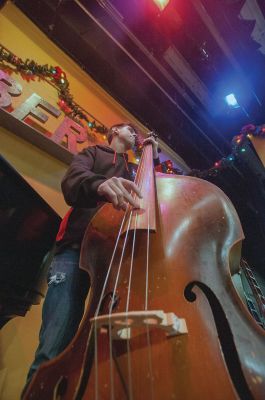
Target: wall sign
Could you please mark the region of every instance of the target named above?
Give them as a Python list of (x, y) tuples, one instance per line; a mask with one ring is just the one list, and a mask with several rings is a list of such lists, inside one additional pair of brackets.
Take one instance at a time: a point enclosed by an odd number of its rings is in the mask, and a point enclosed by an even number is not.
[[(54, 132), (51, 132), (50, 140), (58, 144), (66, 144), (67, 150), (74, 154), (78, 153), (77, 143), (91, 144), (91, 141), (95, 141), (96, 136), (90, 133), (87, 128), (67, 116), (65, 116), (62, 122), (60, 122)], [(23, 122), (29, 115), (34, 117), (43, 124), (47, 122), (49, 118), (53, 118), (57, 119), (62, 113), (59, 109), (55, 107), (36, 93), (32, 93), (26, 100), (10, 113), (13, 117)], [(6, 108), (12, 106), (12, 97), (22, 95), (22, 85), (14, 79), (10, 77), (7, 73), (0, 69), (0, 108)]]

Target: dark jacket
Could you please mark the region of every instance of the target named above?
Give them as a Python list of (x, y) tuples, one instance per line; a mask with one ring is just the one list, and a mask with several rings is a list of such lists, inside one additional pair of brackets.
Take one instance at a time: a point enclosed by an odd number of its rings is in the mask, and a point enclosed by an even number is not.
[[(61, 223), (59, 231), (56, 238), (56, 253), (61, 252), (63, 249), (72, 245), (80, 245), (84, 235), (86, 227), (100, 206), (106, 199), (97, 194), (98, 186), (106, 180), (114, 176), (123, 178), (133, 180), (135, 170), (132, 164), (128, 164), (128, 155), (125, 153), (116, 153), (112, 148), (105, 146), (97, 145), (86, 148), (82, 152), (75, 156), (67, 172), (62, 181), (62, 190), (65, 200), (71, 207)], [(155, 160), (155, 164), (159, 163), (159, 160)]]

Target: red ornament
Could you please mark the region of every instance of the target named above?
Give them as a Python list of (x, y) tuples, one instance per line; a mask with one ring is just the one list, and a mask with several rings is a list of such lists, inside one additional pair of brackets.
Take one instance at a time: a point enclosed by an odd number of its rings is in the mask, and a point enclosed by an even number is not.
[(53, 74), (53, 78), (56, 80), (58, 80), (62, 78), (63, 76), (65, 79), (66, 75), (62, 69), (58, 66), (55, 66), (54, 69), (56, 72)]
[(156, 166), (155, 167), (155, 171), (157, 172), (161, 172), (162, 173), (163, 172), (162, 167), (162, 165), (160, 164)]

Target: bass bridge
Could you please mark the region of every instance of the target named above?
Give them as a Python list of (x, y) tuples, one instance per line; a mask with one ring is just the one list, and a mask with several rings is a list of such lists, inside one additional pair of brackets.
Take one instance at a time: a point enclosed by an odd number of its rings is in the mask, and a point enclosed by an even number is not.
[(188, 333), (186, 322), (184, 318), (178, 318), (173, 312), (166, 313), (161, 310), (149, 310), (147, 311), (134, 311), (101, 315), (91, 319), (90, 321), (94, 324), (94, 328), (98, 330), (102, 333), (111, 331), (111, 337), (115, 340), (127, 340), (132, 338), (132, 329), (137, 327), (156, 328), (164, 330), (167, 336), (169, 337)]

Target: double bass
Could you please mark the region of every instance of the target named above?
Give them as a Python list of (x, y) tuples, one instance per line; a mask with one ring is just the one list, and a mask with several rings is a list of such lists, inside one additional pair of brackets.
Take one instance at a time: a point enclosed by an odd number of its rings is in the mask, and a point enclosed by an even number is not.
[(144, 196), (137, 211), (128, 206), (126, 212), (114, 210), (111, 204), (105, 204), (96, 214), (87, 228), (82, 245), (80, 260), (80, 267), (89, 273), (91, 288), (85, 315), (75, 337), (62, 354), (40, 367), (27, 390), (24, 399), (29, 400), (174, 400), (212, 399), (217, 400), (261, 400), (265, 398), (265, 334), (250, 315), (233, 286), (231, 275), (240, 265), (240, 245), (243, 238), (243, 232), (236, 212), (230, 201), (222, 191), (212, 184), (197, 178), (153, 173), (152, 146), (147, 144), (144, 148), (135, 181)]

